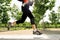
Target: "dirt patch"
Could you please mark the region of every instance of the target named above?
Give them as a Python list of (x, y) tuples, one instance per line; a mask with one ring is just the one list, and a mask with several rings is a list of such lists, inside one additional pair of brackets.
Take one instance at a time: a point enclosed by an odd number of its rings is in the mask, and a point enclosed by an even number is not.
[(0, 35), (8, 35), (6, 34), (13, 35), (17, 34), (22, 35), (32, 35), (32, 30), (18, 30), (16, 31), (10, 31), (0, 32)]

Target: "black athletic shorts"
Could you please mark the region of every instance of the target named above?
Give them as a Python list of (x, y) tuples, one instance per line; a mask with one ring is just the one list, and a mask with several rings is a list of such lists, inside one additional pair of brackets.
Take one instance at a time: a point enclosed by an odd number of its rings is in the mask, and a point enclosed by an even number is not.
[(17, 24), (22, 23), (23, 23), (28, 16), (30, 19), (31, 24), (35, 24), (34, 19), (34, 17), (29, 9), (29, 5), (28, 4), (23, 7), (22, 5), (22, 10), (23, 14), (21, 18), (22, 19), (20, 19), (17, 21), (16, 22)]

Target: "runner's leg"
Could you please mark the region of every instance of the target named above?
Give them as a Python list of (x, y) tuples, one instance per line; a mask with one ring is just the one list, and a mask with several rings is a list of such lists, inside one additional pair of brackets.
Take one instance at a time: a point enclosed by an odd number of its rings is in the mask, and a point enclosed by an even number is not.
[(38, 30), (34, 20), (34, 16), (32, 14), (30, 10), (29, 11), (28, 9), (27, 14), (30, 19), (33, 30), (33, 34), (41, 35), (43, 33), (38, 32), (40, 31)]
[(20, 20), (16, 21), (17, 24), (22, 23), (24, 22), (27, 17), (27, 15), (23, 13), (23, 14)]

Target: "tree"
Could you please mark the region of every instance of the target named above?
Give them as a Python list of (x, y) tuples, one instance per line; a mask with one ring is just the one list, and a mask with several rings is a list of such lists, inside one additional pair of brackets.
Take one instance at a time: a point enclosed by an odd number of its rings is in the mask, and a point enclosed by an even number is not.
[(57, 19), (59, 24), (60, 23), (59, 19), (60, 21), (60, 5), (58, 8)]
[(55, 3), (54, 5), (55, 1), (56, 0), (35, 0), (35, 5), (33, 13), (35, 14), (35, 20), (37, 25), (41, 18), (42, 19), (43, 17), (45, 16), (43, 16), (47, 9), (51, 9), (50, 10), (54, 7)]
[(11, 9), (10, 12), (12, 13), (12, 17), (16, 18), (16, 20), (19, 20), (21, 18), (22, 14), (22, 13), (16, 6), (15, 4)]
[[(21, 12), (20, 13), (18, 9), (14, 4), (14, 7), (10, 7), (10, 1), (12, 0), (5, 1), (7, 0), (3, 0), (1, 1), (0, 2), (0, 23), (7, 23), (9, 19), (10, 19), (8, 15), (9, 15), (8, 12), (9, 10), (11, 13), (13, 18), (14, 17), (17, 19), (19, 19), (21, 15), (20, 16)], [(16, 14), (16, 15), (15, 16), (15, 14)]]
[(57, 27), (57, 23), (58, 21), (57, 17), (57, 13), (56, 13), (53, 11), (52, 11), (49, 17), (49, 18), (52, 23), (52, 26), (54, 23), (56, 28)]
[(7, 23), (8, 19), (9, 20), (7, 11), (11, 9), (10, 8), (9, 4), (11, 0), (5, 1), (7, 0), (1, 0), (0, 3), (0, 23)]
[[(55, 12), (53, 10), (50, 15), (50, 19), (52, 22), (53, 25), (56, 21), (57, 16)], [(53, 19), (54, 19), (54, 20), (53, 21)]]

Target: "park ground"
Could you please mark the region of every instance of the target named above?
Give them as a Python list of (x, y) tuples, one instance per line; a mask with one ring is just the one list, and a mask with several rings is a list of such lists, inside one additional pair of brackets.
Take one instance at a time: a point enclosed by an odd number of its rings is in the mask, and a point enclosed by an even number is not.
[(32, 32), (34, 30), (30, 29), (22, 30), (17, 30), (11, 31), (13, 30), (7, 31), (0, 31), (0, 40), (3, 40), (1, 39), (6, 40), (6, 39), (9, 40), (13, 40), (11, 39), (16, 40), (21, 40), (19, 39), (26, 40), (35, 40), (33, 39), (40, 40), (60, 40), (60, 28), (48, 28), (50, 29), (40, 30), (40, 32), (44, 33), (40, 35), (33, 35)]

